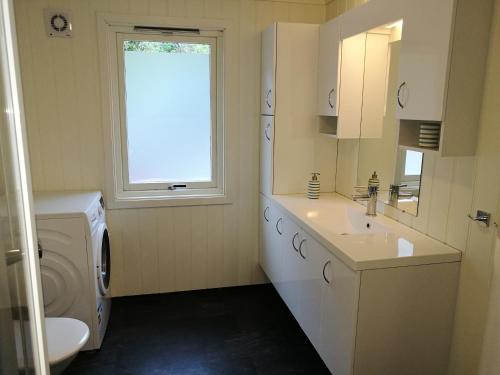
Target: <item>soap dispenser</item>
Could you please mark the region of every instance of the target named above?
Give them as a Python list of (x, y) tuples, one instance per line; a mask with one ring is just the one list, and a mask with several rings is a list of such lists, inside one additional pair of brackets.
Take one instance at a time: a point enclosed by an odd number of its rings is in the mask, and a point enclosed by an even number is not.
[(380, 184), (380, 182), (378, 178), (377, 173), (378, 172), (374, 171), (371, 177), (368, 181), (368, 187), (374, 187), (378, 188)]
[(308, 186), (307, 197), (310, 199), (318, 199), (320, 194), (320, 181), (319, 181), (317, 176), (321, 174), (317, 172), (313, 172), (311, 180), (308, 181)]

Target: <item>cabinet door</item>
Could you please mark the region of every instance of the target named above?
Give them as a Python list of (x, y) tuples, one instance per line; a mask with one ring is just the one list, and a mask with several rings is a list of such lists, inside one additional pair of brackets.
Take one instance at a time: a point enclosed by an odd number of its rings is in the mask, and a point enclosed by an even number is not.
[(359, 138), (362, 115), (363, 86), (366, 37), (366, 33), (362, 33), (342, 40), (342, 64), (340, 72), (340, 91), (337, 130), (337, 138)]
[(271, 212), (270, 229), (271, 233), (270, 266), (271, 279), (275, 287), (281, 296), (283, 295), (283, 283), (284, 267), (283, 263), (284, 241), (284, 220), (283, 215), (279, 207), (272, 203), (271, 204)]
[(357, 309), (359, 289), (359, 273), (351, 270), (325, 249), (322, 253), (322, 265), (319, 271), (322, 278), (320, 338), (320, 355), (327, 366), (332, 373), (338, 375), (350, 374), (352, 370), (355, 338), (355, 331), (357, 316)]
[(322, 272), (323, 254), (325, 251), (319, 243), (306, 233), (301, 230), (300, 237), (300, 241), (298, 244), (298, 251), (300, 262), (299, 270), (297, 273), (297, 286), (299, 310), (298, 317), (299, 323), (313, 345), (319, 352), (320, 348), (320, 330), (321, 310), (322, 278)]
[(300, 242), (300, 228), (289, 218), (285, 216), (284, 221), (283, 262), (285, 270), (284, 274), (283, 293), (283, 298), (288, 307), (296, 319), (299, 320), (299, 306), (298, 304), (300, 291), (297, 289), (300, 270), (300, 263), (298, 251), (298, 246)]
[(267, 196), (271, 196), (273, 184), (273, 150), (274, 128), (274, 116), (263, 116), (261, 118), (261, 139), (260, 162), (260, 192)]
[(335, 19), (321, 25), (319, 31), (319, 49), (318, 72), (318, 114), (325, 116), (338, 116), (338, 78), (340, 63), (340, 18)]
[(262, 268), (271, 281), (270, 267), (271, 237), (272, 237), (271, 212), (270, 200), (262, 194), (260, 196), (260, 237), (261, 241), (260, 246), (260, 264)]
[(450, 51), (453, 12), (453, 0), (423, 0), (416, 2), (407, 2), (403, 26), (400, 58), (398, 92), (397, 99), (397, 118), (411, 120), (442, 121), (444, 100), (447, 83), (448, 59)]
[(262, 32), (261, 43), (261, 114), (268, 115), (274, 115), (275, 91), (275, 80), (276, 58), (276, 47), (277, 27), (275, 23)]
[(386, 99), (387, 95), (386, 91), (388, 82), (389, 54), (389, 35), (378, 34), (374, 33), (367, 33), (366, 40), (365, 62), (364, 66), (363, 93), (361, 123), (360, 138), (381, 138), (383, 134), (383, 123), (385, 115)]

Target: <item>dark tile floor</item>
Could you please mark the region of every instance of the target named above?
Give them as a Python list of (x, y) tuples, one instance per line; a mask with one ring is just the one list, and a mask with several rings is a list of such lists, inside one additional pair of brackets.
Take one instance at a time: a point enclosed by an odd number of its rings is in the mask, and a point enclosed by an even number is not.
[(219, 375), (260, 374), (329, 374), (328, 370), (287, 308), (271, 285), (262, 285), (131, 297), (114, 298), (111, 319), (102, 348), (98, 351), (80, 353), (64, 374), (138, 374), (194, 374), (198, 375), (213, 374)]

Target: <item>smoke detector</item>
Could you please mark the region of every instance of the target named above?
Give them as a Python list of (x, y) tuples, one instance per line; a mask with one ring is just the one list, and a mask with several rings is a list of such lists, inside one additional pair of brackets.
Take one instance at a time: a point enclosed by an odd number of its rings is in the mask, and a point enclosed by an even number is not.
[(47, 36), (52, 37), (72, 37), (73, 29), (72, 18), (71, 11), (67, 10), (55, 9), (45, 9), (44, 12), (45, 27)]

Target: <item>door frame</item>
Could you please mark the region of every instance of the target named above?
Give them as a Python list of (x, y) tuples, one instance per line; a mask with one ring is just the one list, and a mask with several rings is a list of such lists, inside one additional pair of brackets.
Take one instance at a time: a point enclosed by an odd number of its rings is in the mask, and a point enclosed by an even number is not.
[(19, 216), (19, 225), (21, 248), (23, 255), (23, 262), (26, 291), (27, 303), (33, 352), (33, 365), (35, 373), (42, 375), (49, 374), (49, 368), (45, 329), (45, 321), (39, 263), (32, 194), (31, 178), (28, 153), (22, 90), (21, 83), (19, 58), (18, 53), (15, 22), (14, 5), (12, 0), (0, 0), (0, 45), (7, 53), (1, 55), (3, 71), (7, 86), (6, 95), (11, 108), (8, 108), (9, 124), (12, 128), (10, 142), (12, 149), (12, 156), (16, 187), (18, 192), (16, 198)]

